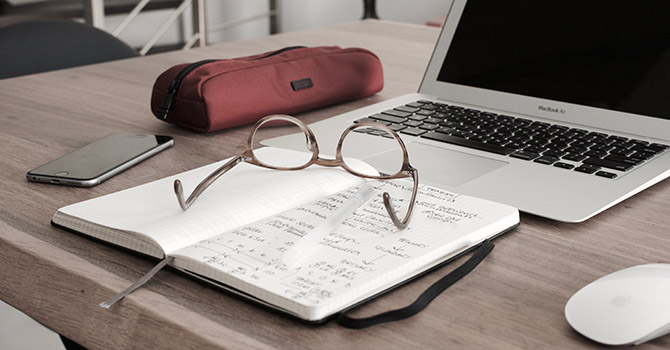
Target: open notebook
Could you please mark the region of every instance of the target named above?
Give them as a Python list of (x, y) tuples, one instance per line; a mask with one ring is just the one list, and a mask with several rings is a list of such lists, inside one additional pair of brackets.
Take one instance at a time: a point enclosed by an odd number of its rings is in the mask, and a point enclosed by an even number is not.
[[(52, 223), (156, 258), (173, 257), (169, 265), (260, 303), (309, 321), (319, 321), (388, 289), (447, 260), (487, 239), (498, 235), (518, 225), (520, 216), (515, 208), (422, 185), (419, 190), (413, 216), (407, 229), (398, 231), (388, 218), (380, 194), (386, 191), (394, 198), (401, 198), (409, 189), (405, 181), (369, 182), (377, 193), (331, 233), (311, 248), (312, 254), (298, 265), (289, 267), (282, 263), (282, 256), (287, 249), (320, 223), (366, 181), (342, 170), (315, 166), (299, 171), (275, 171), (242, 163), (212, 185), (188, 211), (181, 211), (172, 189), (173, 180), (180, 178), (187, 194), (207, 175), (223, 163), (219, 162), (122, 191), (63, 207), (53, 217)], [(294, 157), (298, 152), (265, 147), (261, 152), (272, 153), (272, 157)]]

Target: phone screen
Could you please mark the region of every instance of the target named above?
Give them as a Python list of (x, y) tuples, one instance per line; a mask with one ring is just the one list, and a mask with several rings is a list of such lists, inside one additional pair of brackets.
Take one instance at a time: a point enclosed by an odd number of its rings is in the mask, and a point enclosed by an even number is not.
[(27, 173), (28, 181), (87, 187), (93, 186), (173, 145), (173, 138), (168, 136), (121, 133), (113, 133), (83, 147), (34, 169)]

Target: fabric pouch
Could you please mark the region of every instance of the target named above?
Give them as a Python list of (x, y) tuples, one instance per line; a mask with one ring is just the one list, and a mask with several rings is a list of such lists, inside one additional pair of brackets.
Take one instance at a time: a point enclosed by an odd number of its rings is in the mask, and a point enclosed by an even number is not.
[(158, 76), (153, 87), (151, 102), (151, 111), (158, 119), (200, 132), (209, 132), (253, 123), (265, 116), (273, 114), (292, 114), (352, 100), (375, 94), (383, 88), (383, 73), (380, 60), (373, 52), (360, 48), (331, 47), (288, 47), (280, 50), (252, 56), (230, 59), (207, 60), (173, 66)]

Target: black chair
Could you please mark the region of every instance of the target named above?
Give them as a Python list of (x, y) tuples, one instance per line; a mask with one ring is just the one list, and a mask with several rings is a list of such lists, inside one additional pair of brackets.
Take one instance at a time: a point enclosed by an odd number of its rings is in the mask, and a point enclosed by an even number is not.
[(64, 20), (42, 20), (13, 24), (0, 29), (0, 79), (103, 62), (139, 56), (138, 52), (120, 40), (106, 32), (83, 23)]

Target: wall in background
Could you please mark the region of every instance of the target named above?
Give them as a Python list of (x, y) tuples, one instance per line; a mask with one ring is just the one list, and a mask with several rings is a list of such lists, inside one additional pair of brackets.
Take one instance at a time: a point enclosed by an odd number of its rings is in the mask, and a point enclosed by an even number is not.
[[(280, 31), (293, 31), (354, 21), (360, 19), (363, 14), (363, 0), (276, 0), (278, 7), (278, 22)], [(389, 0), (377, 0), (377, 14), (383, 19), (411, 23), (424, 24), (429, 20), (446, 14), (452, 0), (415, 0), (411, 1)], [(209, 27), (266, 13), (269, 7), (269, 0), (206, 0), (206, 16)], [(171, 15), (172, 10), (143, 12), (118, 36), (133, 47), (142, 47)], [(224, 30), (209, 33), (209, 43), (216, 43), (261, 37), (269, 34), (269, 18), (261, 18)], [(192, 35), (192, 16), (188, 10), (185, 16), (173, 24), (156, 45), (171, 45), (182, 42)], [(125, 16), (106, 16), (106, 30), (112, 32)], [(4, 0), (17, 5), (31, 3), (45, 0)]]
[[(281, 6), (281, 20), (280, 24), (283, 31), (291, 31), (354, 21), (360, 19), (363, 14), (363, 0), (280, 0)], [(451, 0), (416, 0), (410, 1), (388, 0), (377, 0), (377, 13), (380, 19), (419, 24), (424, 24), (429, 20), (446, 14), (451, 4)]]
[[(363, 0), (278, 0), (278, 23), (280, 32), (294, 31), (349, 22), (359, 20), (363, 14)], [(385, 0), (377, 0), (377, 13), (381, 19), (411, 23), (424, 24), (429, 20), (446, 14), (451, 2), (447, 0), (415, 0), (411, 1)], [(258, 15), (267, 12), (269, 8), (269, 0), (208, 0), (206, 4), (206, 19), (209, 27)], [(133, 46), (140, 47), (150, 39), (153, 34), (170, 15), (171, 10), (162, 10), (143, 15), (133, 22), (119, 37)], [(263, 18), (223, 30), (209, 33), (208, 43), (215, 43), (256, 38), (269, 35), (269, 18)], [(157, 44), (168, 45), (183, 41), (183, 37), (190, 37), (192, 30), (191, 14), (187, 13), (183, 19), (176, 22)], [(123, 16), (111, 16), (106, 19), (106, 28), (112, 32)]]

